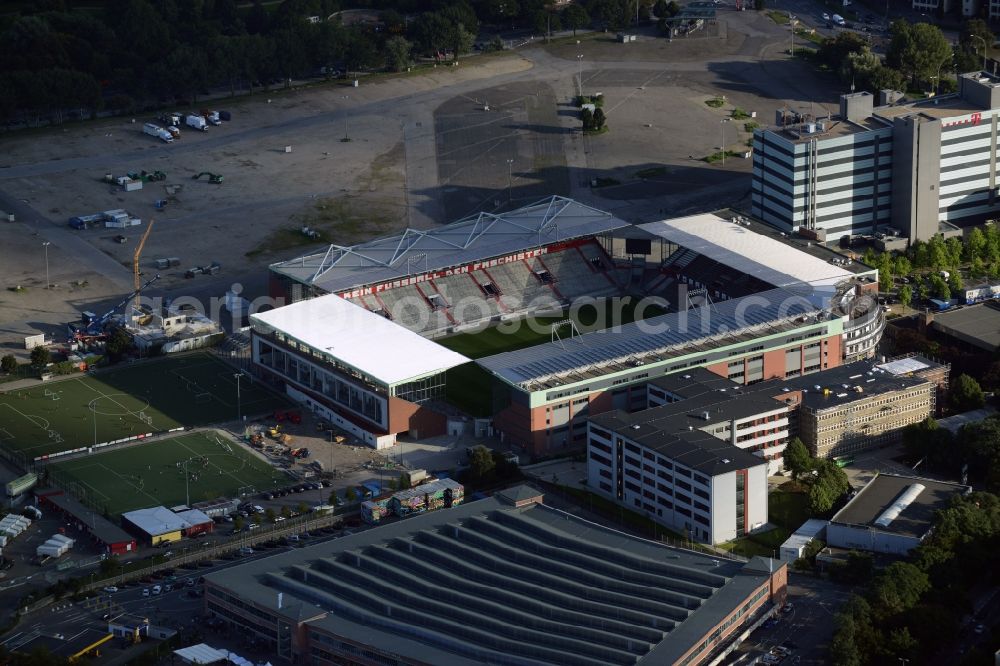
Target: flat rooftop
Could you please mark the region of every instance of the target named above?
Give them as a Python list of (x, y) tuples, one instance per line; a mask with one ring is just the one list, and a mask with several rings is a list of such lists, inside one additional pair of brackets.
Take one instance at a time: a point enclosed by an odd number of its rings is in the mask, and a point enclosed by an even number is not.
[(895, 118), (913, 115), (919, 115), (931, 120), (960, 116), (983, 111), (982, 107), (971, 103), (955, 93), (899, 105), (876, 107), (873, 113), (876, 117), (884, 118), (890, 121)]
[[(87, 507), (70, 495), (64, 494), (44, 494), (44, 500), (77, 519), (80, 523), (84, 524), (89, 532), (103, 543), (108, 545), (133, 542), (135, 537), (93, 510)], [(45, 491), (37, 491), (40, 495)]]
[(333, 294), (329, 294), (250, 316), (251, 324), (256, 332), (270, 335), (276, 332), (339, 365), (344, 365), (389, 386), (439, 373), (467, 362), (467, 358), (425, 338), (375, 313)]
[(608, 529), (539, 503), (518, 507), (501, 492), (489, 498), (383, 525), (332, 541), (289, 551), (206, 575), (206, 594), (211, 598), (216, 585), (241, 599), (357, 643), (372, 645), (413, 661), (454, 666), (490, 663), (575, 664), (590, 666), (675, 663), (769, 580), (769, 563), (759, 558), (743, 563), (665, 546)]
[(330, 245), (325, 251), (272, 264), (270, 270), (331, 293), (336, 293), (426, 272), (445, 269), (571, 239), (597, 234), (627, 226), (625, 222), (608, 213), (563, 197), (555, 196), (515, 210), (498, 214), (484, 213), (429, 231), (407, 229), (400, 234), (351, 246)]
[(655, 452), (659, 453), (693, 469), (711, 476), (767, 464), (766, 460), (743, 450), (699, 428), (779, 410), (783, 405), (767, 396), (716, 392), (632, 413), (619, 410), (600, 414), (591, 418), (591, 424), (619, 433)]
[[(968, 493), (971, 488), (957, 484), (947, 483), (914, 477), (907, 477), (881, 473), (871, 481), (832, 518), (831, 523), (872, 527), (878, 530), (921, 539), (931, 527), (936, 511), (946, 508), (954, 496)], [(901, 497), (905, 491), (916, 484), (924, 487), (886, 527), (876, 525), (875, 521)]]
[(479, 365), (507, 383), (532, 390), (541, 390), (578, 382), (686, 355), (712, 351), (729, 345), (824, 322), (833, 317), (820, 311), (805, 297), (784, 289), (776, 289), (674, 313), (670, 313), (625, 325), (587, 333), (567, 339), (478, 359)]
[(853, 277), (854, 273), (766, 234), (759, 233), (756, 229), (724, 218), (712, 213), (708, 213), (638, 225), (651, 234), (688, 249), (738, 271), (755, 277), (775, 287), (796, 287), (809, 284), (815, 288), (830, 288)]
[(992, 302), (951, 309), (947, 311), (934, 314), (931, 328), (958, 339), (972, 346), (992, 352), (1000, 346), (1000, 304)]

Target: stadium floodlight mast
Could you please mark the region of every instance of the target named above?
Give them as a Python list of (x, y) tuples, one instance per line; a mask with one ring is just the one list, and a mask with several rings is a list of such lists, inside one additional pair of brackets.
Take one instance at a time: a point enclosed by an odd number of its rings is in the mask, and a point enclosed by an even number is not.
[(233, 373), (236, 380), (236, 385), (237, 407), (238, 422), (242, 422), (241, 407), (240, 380), (243, 375), (243, 372)]

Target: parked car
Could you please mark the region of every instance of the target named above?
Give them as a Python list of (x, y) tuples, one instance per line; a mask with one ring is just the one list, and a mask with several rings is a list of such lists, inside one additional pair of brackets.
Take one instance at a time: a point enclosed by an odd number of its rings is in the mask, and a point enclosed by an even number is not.
[(162, 592), (162, 587), (159, 585), (154, 585), (151, 590), (152, 595), (158, 595)]
[(147, 597), (150, 596), (150, 589), (148, 588), (144, 588), (142, 591), (142, 595), (143, 597)]
[(115, 593), (119, 591), (119, 588), (115, 586), (108, 586), (103, 589), (104, 592), (109, 593)]

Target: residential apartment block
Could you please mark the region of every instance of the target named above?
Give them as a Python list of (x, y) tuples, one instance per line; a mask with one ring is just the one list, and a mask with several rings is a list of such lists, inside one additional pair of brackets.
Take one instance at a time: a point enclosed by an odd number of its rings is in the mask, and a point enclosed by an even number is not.
[(890, 91), (880, 93), (881, 104), (875, 107), (875, 97), (867, 91), (841, 96), (839, 115), (821, 118), (779, 112), (775, 128), (755, 130), (751, 212), (755, 216), (788, 232), (801, 231), (827, 242), (849, 235), (886, 235), (925, 240), (938, 233), (959, 234), (957, 227), (978, 223), (1000, 210), (997, 194), (997, 116), (1000, 111), (1000, 78), (981, 71), (960, 75), (958, 93), (910, 103), (893, 103)]

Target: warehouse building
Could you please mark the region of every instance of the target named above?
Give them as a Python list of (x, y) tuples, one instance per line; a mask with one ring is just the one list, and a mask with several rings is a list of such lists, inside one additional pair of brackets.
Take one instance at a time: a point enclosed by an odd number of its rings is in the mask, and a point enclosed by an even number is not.
[(959, 75), (957, 93), (909, 103), (895, 103), (883, 92), (876, 108), (874, 95), (864, 92), (841, 96), (839, 116), (817, 118), (779, 111), (775, 128), (755, 130), (751, 214), (787, 232), (801, 231), (825, 242), (852, 235), (883, 236), (889, 248), (896, 249), (893, 239), (926, 240), (939, 233), (960, 235), (958, 227), (978, 223), (1000, 211), (997, 195), (996, 119), (1000, 110), (1000, 79), (983, 71)]
[(205, 576), (205, 609), (245, 637), (253, 637), (283, 660), (321, 664), (447, 664), (520, 663), (595, 666), (646, 664), (705, 665), (720, 656), (785, 602), (787, 569), (781, 562), (760, 558), (739, 562), (664, 546), (596, 525), (537, 502), (537, 492), (512, 489), (481, 500), (243, 564)]
[(831, 547), (897, 555), (905, 555), (920, 544), (931, 530), (936, 512), (948, 507), (953, 497), (970, 493), (971, 487), (962, 485), (881, 473), (871, 481), (835, 515), (826, 528), (826, 541)]
[(78, 529), (89, 534), (92, 539), (99, 544), (104, 553), (111, 555), (122, 555), (136, 551), (137, 545), (136, 538), (92, 509), (85, 506), (76, 499), (60, 490), (51, 488), (36, 490), (35, 494), (40, 505), (47, 506), (59, 511), (65, 518), (73, 521)]
[(211, 532), (214, 527), (213, 519), (197, 509), (191, 509), (175, 512), (163, 506), (158, 506), (122, 513), (122, 521), (125, 528), (154, 546), (179, 540), (186, 536), (194, 536), (203, 532)]

